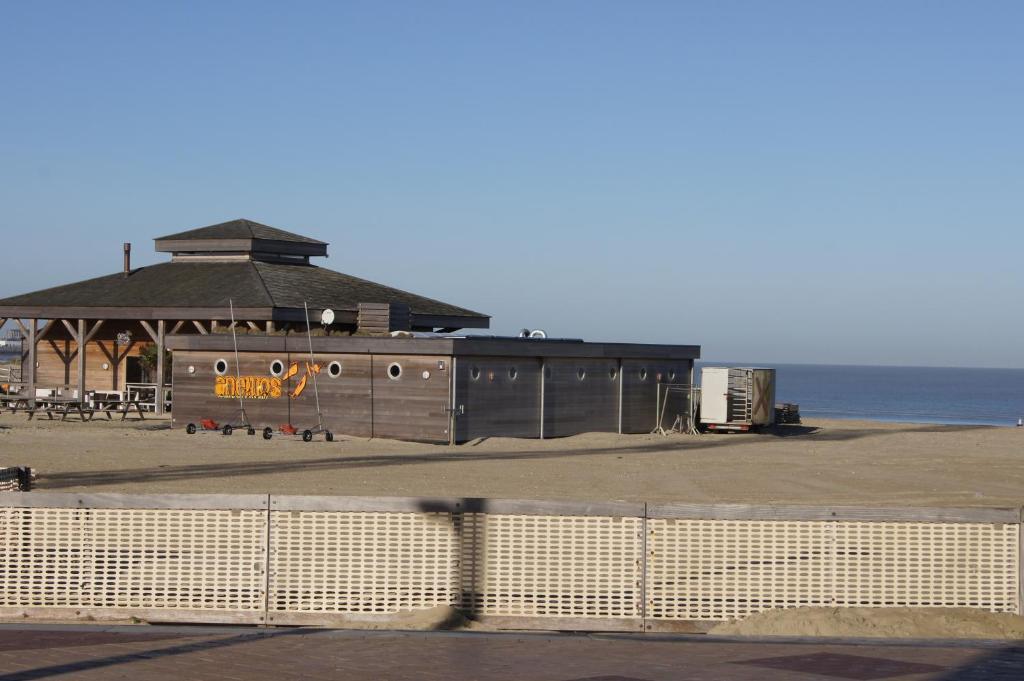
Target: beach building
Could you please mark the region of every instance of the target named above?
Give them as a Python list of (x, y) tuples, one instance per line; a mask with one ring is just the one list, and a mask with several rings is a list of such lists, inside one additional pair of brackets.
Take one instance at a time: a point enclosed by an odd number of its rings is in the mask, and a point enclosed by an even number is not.
[(453, 335), (461, 329), (488, 329), (488, 315), (320, 267), (310, 259), (328, 256), (326, 242), (242, 219), (155, 238), (156, 251), (171, 254), (168, 262), (133, 269), (127, 243), (121, 272), (0, 300), (0, 320), (12, 319), (23, 331), (22, 389), (32, 397), (59, 391), (73, 399), (140, 397), (157, 412), (170, 408), (175, 426), (208, 423), (244, 425), (246, 431), (323, 425), (331, 433), (437, 442), (459, 442), (489, 436), (556, 437), (591, 431), (634, 433), (653, 430), (659, 405), (676, 414), (688, 413), (684, 391), (671, 392), (672, 405), (659, 403), (659, 384), (690, 385), (699, 346), (596, 343), (565, 339)]
[(586, 432), (650, 433), (657, 423), (659, 394), (668, 414), (689, 414), (688, 393), (659, 391), (659, 384), (692, 384), (693, 360), (699, 357), (699, 346), (584, 342), (580, 340), (470, 336), (408, 337), (366, 337), (238, 336), (238, 363), (231, 335), (172, 336), (167, 343), (173, 352), (174, 424), (184, 426), (208, 420), (237, 427), (243, 406), (250, 426), (258, 431), (287, 424), (301, 431), (318, 427), (317, 403), (327, 431), (355, 436), (456, 443), (483, 437), (561, 437)]
[(327, 256), (327, 243), (248, 220), (240, 219), (156, 238), (155, 250), (170, 254), (170, 261), (136, 269), (130, 265), (130, 244), (125, 244), (121, 272), (0, 300), (0, 323), (13, 320), (25, 335), (21, 376), (28, 394), (63, 388), (77, 397), (92, 391), (123, 393), (130, 390), (149, 396), (156, 411), (163, 411), (169, 400), (164, 352), (169, 335), (212, 335), (230, 325), (232, 300), (237, 328), (274, 334), (306, 327), (304, 303), (314, 324), (320, 325), (322, 311), (330, 308), (335, 316), (325, 330), (330, 333), (356, 332), (359, 327), (359, 303), (386, 303), (385, 307), (371, 305), (364, 310), (364, 322), (368, 327), (430, 331), (489, 327), (489, 316), (314, 265), (310, 259)]

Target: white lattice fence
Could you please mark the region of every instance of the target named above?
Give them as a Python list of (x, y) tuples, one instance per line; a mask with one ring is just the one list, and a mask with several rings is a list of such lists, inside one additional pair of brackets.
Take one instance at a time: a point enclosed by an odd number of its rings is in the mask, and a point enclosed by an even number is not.
[(971, 607), (997, 612), (1017, 612), (1020, 607), (1020, 526), (1018, 509), (825, 509), (790, 507), (735, 507), (653, 506), (649, 509), (646, 572), (647, 630), (673, 629), (673, 623), (741, 618), (765, 609), (810, 606), (853, 607)]
[(640, 629), (642, 625), (643, 506), (607, 504), (596, 506), (527, 502), (486, 502), (479, 500), (350, 499), (322, 497), (276, 497), (272, 498), (269, 623), (332, 624), (380, 619), (398, 613), (447, 606), (500, 625), (557, 628), (570, 621), (575, 628)]
[(893, 509), (557, 503), (553, 502), (326, 497), (0, 493), (0, 617), (137, 618), (154, 621), (343, 625), (370, 620), (385, 624), (401, 614), (451, 607), (501, 627), (590, 630), (678, 630), (709, 622), (738, 618), (766, 609), (806, 606), (969, 607), (1009, 613), (1020, 609), (1020, 509)]
[(265, 603), (267, 497), (178, 495), (130, 497), (126, 495), (75, 495), (30, 493), (17, 495), (17, 506), (0, 506), (0, 616), (111, 619), (139, 618), (154, 621), (214, 622), (262, 622)]

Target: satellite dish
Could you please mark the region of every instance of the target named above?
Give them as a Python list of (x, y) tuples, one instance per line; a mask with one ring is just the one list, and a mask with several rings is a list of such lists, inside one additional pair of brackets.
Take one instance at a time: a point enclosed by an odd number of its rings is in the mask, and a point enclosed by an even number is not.
[(329, 309), (324, 309), (321, 314), (321, 323), (326, 326), (332, 324), (335, 319), (335, 314), (333, 310)]

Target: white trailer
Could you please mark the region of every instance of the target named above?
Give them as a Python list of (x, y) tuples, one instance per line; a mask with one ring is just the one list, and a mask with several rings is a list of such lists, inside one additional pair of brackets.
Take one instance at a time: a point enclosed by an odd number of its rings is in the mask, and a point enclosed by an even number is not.
[(775, 370), (768, 368), (744, 367), (703, 367), (701, 373), (701, 413), (700, 422), (710, 431), (746, 431), (756, 427), (772, 425), (775, 421)]

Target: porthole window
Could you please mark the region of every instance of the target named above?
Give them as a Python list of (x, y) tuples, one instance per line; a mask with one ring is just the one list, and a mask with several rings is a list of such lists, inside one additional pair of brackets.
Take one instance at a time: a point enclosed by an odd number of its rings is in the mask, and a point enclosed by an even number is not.
[(641, 368), (638, 373), (640, 381), (646, 380), (647, 378), (648, 373), (646, 368)]
[(275, 377), (279, 377), (283, 375), (284, 371), (284, 363), (280, 360), (273, 360), (270, 365), (270, 373)]
[(612, 367), (609, 371), (609, 376), (610, 380), (616, 380), (618, 376), (618, 369), (614, 367)]
[(470, 375), (473, 381), (479, 380), (481, 373), (480, 367), (474, 366), (470, 370)]
[(508, 370), (508, 375), (509, 379), (513, 381), (517, 379), (518, 375), (518, 371), (516, 367), (510, 367)]
[(337, 378), (341, 376), (342, 370), (342, 364), (338, 361), (333, 361), (328, 365), (327, 372), (329, 377), (333, 378)]
[(402, 368), (400, 364), (396, 362), (394, 362), (388, 365), (387, 371), (388, 377), (393, 380), (397, 380), (401, 377), (402, 373)]
[(586, 378), (586, 373), (585, 369), (581, 368), (578, 368), (577, 372), (577, 376), (578, 380), (582, 381)]
[(214, 371), (216, 375), (221, 376), (226, 374), (228, 370), (228, 362), (224, 359), (217, 359), (214, 364)]

